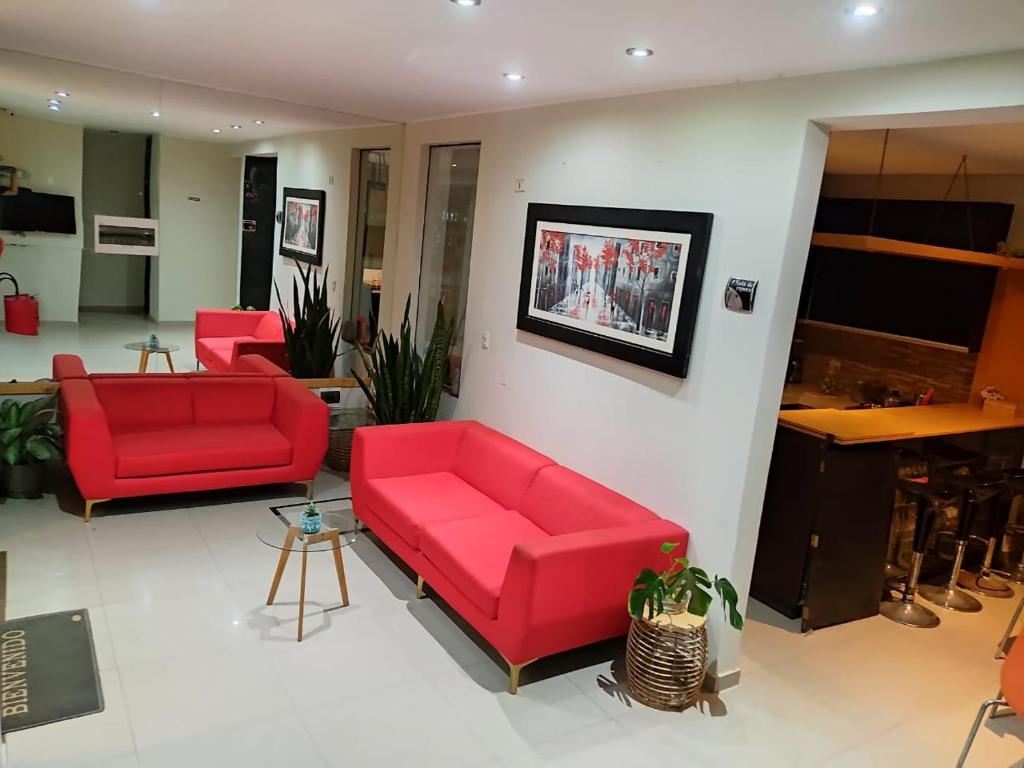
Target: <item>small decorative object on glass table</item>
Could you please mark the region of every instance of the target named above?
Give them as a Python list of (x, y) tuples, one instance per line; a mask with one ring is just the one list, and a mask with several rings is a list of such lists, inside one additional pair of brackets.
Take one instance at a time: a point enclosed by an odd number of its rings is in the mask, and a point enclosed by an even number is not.
[(641, 571), (629, 595), (628, 608), (633, 619), (628, 637), (626, 659), (627, 678), (630, 694), (640, 702), (658, 709), (676, 711), (684, 709), (694, 701), (703, 683), (708, 665), (708, 646), (706, 615), (713, 598), (707, 590), (713, 588), (723, 602), (723, 608), (732, 627), (742, 629), (743, 619), (737, 609), (738, 595), (728, 579), (717, 577), (712, 581), (704, 570), (690, 565), (686, 557), (671, 557), (678, 543), (665, 542), (661, 552), (670, 558), (669, 568), (660, 573), (648, 568)]
[(300, 526), (303, 534), (316, 534), (321, 531), (322, 521), (322, 515), (317, 505), (313, 502), (309, 502), (305, 507), (301, 515), (300, 522)]
[(151, 335), (146, 341), (136, 342), (125, 344), (124, 348), (128, 350), (140, 352), (140, 362), (138, 372), (141, 374), (147, 371), (149, 358), (151, 354), (162, 354), (165, 356), (170, 372), (175, 372), (171, 355), (171, 353), (181, 350), (179, 346), (172, 344), (162, 344), (155, 335)]
[[(339, 585), (342, 607), (349, 606), (349, 599), (341, 549), (354, 543), (358, 536), (358, 532), (350, 498), (321, 500), (316, 504), (300, 504), (284, 505), (270, 508), (271, 514), (258, 527), (257, 536), (261, 542), (281, 551), (267, 600), (267, 605), (273, 604), (290, 554), (294, 552), (301, 553), (301, 566), (297, 641), (303, 640), (303, 631), (307, 557), (309, 552), (332, 552)], [(316, 532), (307, 531), (307, 527), (317, 515), (319, 519)], [(316, 512), (316, 516), (307, 515), (311, 508)]]

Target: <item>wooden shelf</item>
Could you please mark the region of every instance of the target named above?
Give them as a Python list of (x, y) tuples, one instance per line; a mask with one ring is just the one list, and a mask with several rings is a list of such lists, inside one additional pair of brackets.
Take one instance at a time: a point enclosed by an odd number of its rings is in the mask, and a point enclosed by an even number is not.
[(812, 233), (811, 245), (846, 250), (872, 252), (914, 258), (961, 263), (1005, 269), (1024, 270), (1024, 259), (903, 241), (864, 235), (821, 233)]

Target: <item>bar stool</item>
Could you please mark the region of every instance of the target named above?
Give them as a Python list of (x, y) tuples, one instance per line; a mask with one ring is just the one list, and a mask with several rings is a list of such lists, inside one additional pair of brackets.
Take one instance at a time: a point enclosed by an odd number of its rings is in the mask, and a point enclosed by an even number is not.
[(880, 614), (898, 623), (918, 628), (934, 628), (940, 624), (940, 619), (932, 610), (915, 602), (921, 566), (937, 507), (955, 496), (951, 489), (934, 487), (911, 480), (901, 480), (900, 485), (902, 490), (915, 497), (917, 509), (915, 517), (911, 567), (904, 585), (902, 597), (899, 601), (886, 601), (881, 603), (879, 607)]
[(977, 488), (972, 484), (963, 490), (959, 511), (956, 536), (956, 547), (953, 567), (948, 581), (945, 586), (924, 585), (918, 590), (923, 598), (944, 609), (961, 612), (980, 612), (983, 606), (978, 600), (956, 586), (969, 538), (971, 528), (978, 506)]
[(988, 473), (988, 477), (996, 484), (989, 486), (996, 492), (991, 501), (986, 529), (987, 539), (987, 548), (983, 562), (977, 573), (970, 571), (961, 570), (957, 583), (962, 588), (975, 593), (996, 598), (1008, 599), (1014, 597), (1014, 591), (1006, 582), (995, 575), (992, 570), (992, 563), (995, 552), (1007, 524), (1015, 495), (1006, 472)]

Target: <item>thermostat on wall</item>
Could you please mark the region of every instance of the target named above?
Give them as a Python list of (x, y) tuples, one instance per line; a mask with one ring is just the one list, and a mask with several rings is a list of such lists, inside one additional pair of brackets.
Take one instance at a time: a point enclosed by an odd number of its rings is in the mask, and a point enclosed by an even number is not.
[(728, 310), (744, 313), (752, 313), (758, 284), (758, 280), (753, 280), (734, 278), (729, 278), (724, 295), (724, 305)]

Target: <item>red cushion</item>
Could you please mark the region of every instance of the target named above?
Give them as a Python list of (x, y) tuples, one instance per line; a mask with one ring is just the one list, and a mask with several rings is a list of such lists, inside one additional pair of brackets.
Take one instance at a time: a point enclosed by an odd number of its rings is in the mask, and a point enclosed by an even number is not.
[(657, 518), (654, 513), (619, 494), (579, 474), (560, 466), (542, 468), (536, 475), (519, 508), (520, 513), (551, 535), (629, 525)]
[(421, 552), (470, 600), (486, 615), (492, 618), (497, 618), (499, 598), (513, 548), (520, 542), (550, 538), (548, 534), (517, 512), (503, 511), (492, 515), (431, 525), (424, 531), (420, 540)]
[(209, 471), (258, 468), (288, 465), (292, 459), (292, 446), (272, 424), (232, 424), (228, 425), (197, 425), (167, 428), (117, 434), (113, 439), (116, 458), (116, 477), (149, 477)]
[(270, 422), (274, 408), (276, 387), (273, 379), (266, 377), (226, 377), (207, 374), (203, 376), (190, 377), (193, 400), (194, 419), (197, 424), (210, 423), (249, 423)]
[(514, 510), (519, 506), (528, 487), (540, 468), (554, 464), (551, 459), (497, 432), (477, 423), (469, 423), (466, 427), (455, 458), (454, 473), (505, 508)]
[(283, 328), (280, 317), (277, 313), (268, 312), (261, 318), (254, 331), (253, 336), (258, 339), (280, 341), (284, 341), (284, 335)]
[(442, 522), (503, 512), (503, 508), (479, 491), (448, 471), (418, 475), (371, 480), (367, 484), (367, 501), (372, 510), (390, 526), (414, 549), (418, 548), (422, 532), (426, 527)]
[(98, 377), (91, 379), (97, 397), (105, 413), (111, 433), (167, 427), (191, 423), (193, 419), (192, 398), (188, 380), (184, 377), (164, 376), (143, 376), (134, 375), (121, 377)]

